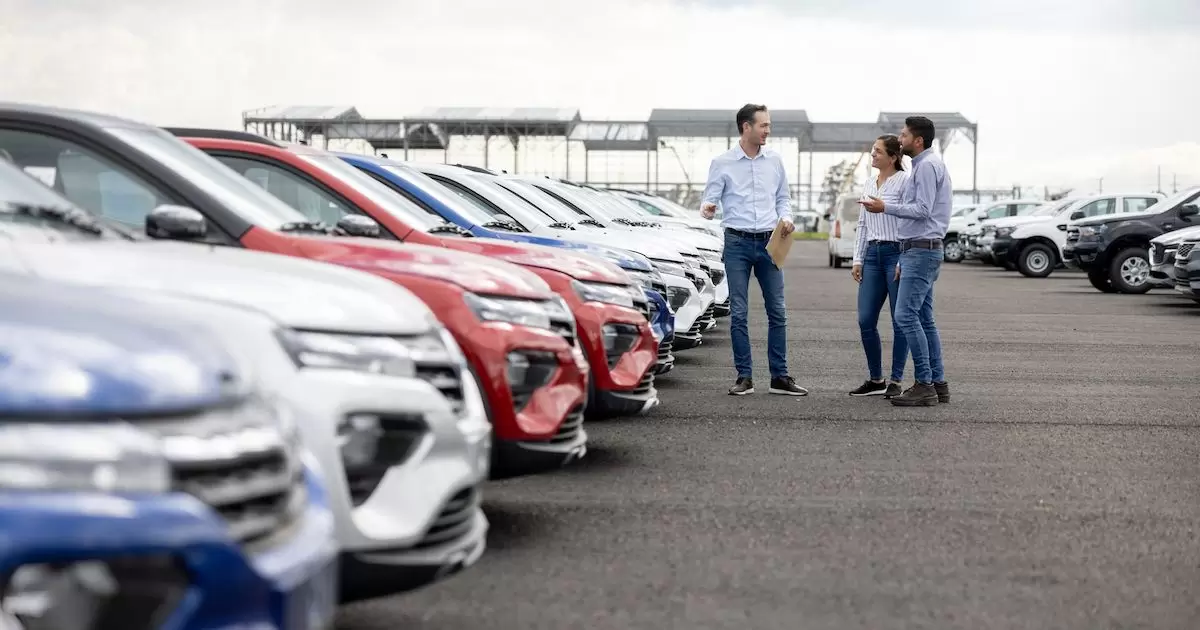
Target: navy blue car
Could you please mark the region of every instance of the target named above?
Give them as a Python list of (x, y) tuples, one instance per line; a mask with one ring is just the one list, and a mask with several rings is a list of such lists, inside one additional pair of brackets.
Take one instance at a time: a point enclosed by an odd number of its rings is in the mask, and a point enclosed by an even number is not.
[[(327, 628), (336, 608), (336, 543), (321, 481), (307, 464), (280, 404), (262, 399), (240, 365), (204, 327), (181, 324), (170, 309), (104, 291), (0, 273), (0, 527), (5, 541), (0, 547), (0, 628), (120, 628), (124, 630), (246, 628)], [(57, 221), (54, 209), (31, 208), (8, 214), (10, 220)]]

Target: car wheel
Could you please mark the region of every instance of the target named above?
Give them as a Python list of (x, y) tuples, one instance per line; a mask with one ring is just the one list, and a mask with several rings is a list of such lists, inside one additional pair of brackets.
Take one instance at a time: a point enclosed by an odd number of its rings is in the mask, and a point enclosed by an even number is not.
[(1022, 275), (1033, 278), (1043, 278), (1049, 276), (1053, 271), (1056, 258), (1055, 254), (1049, 247), (1040, 243), (1032, 243), (1020, 251), (1017, 266)]
[(957, 235), (947, 236), (944, 242), (944, 261), (951, 263), (958, 263), (962, 261), (964, 256), (962, 246), (958, 239)]
[(840, 269), (843, 264), (842, 259), (838, 256), (835, 255), (833, 259), (833, 265), (835, 269)]
[(1142, 247), (1131, 247), (1120, 251), (1109, 266), (1110, 278), (1114, 287), (1122, 293), (1133, 294), (1142, 294), (1147, 292), (1152, 288), (1149, 282), (1150, 276), (1150, 267), (1147, 249)]
[(1094, 267), (1088, 270), (1088, 277), (1093, 287), (1102, 292), (1107, 293), (1113, 293), (1117, 291), (1113, 286), (1107, 269)]
[(828, 265), (831, 269), (832, 268), (834, 267), (834, 255), (830, 252), (828, 259)]

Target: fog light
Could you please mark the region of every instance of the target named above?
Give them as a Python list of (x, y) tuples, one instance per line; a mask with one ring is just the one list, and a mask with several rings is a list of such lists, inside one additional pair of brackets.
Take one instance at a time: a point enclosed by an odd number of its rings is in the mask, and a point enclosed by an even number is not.
[(188, 584), (186, 574), (174, 559), (164, 556), (152, 556), (69, 563), (23, 565), (8, 579), (0, 605), (0, 627), (28, 630), (91, 629), (151, 630), (162, 625), (185, 594)]
[(633, 348), (640, 336), (640, 331), (636, 326), (625, 324), (605, 324), (602, 329), (603, 342), (608, 365), (611, 370), (617, 364), (622, 356)]
[(514, 404), (514, 408), (519, 412), (526, 405), (534, 392), (550, 382), (558, 368), (558, 362), (555, 354), (541, 351), (514, 351), (507, 354), (507, 371), (508, 381)]
[(383, 434), (379, 416), (370, 414), (354, 414), (344, 417), (338, 428), (337, 442), (341, 452), (344, 468), (357, 468), (365, 466), (375, 460), (378, 450), (379, 441)]

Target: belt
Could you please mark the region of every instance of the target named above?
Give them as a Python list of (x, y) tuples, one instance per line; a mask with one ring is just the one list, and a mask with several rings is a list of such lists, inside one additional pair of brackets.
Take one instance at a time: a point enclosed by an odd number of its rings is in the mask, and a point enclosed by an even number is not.
[(898, 241), (888, 240), (872, 239), (868, 241), (868, 244), (873, 246), (877, 245), (886, 244), (898, 244)]
[(905, 239), (899, 242), (903, 252), (915, 248), (932, 250), (941, 249), (943, 245), (943, 241), (939, 239)]
[(725, 229), (725, 233), (742, 238), (753, 240), (769, 240), (773, 232), (773, 230), (762, 232), (748, 232), (726, 227)]

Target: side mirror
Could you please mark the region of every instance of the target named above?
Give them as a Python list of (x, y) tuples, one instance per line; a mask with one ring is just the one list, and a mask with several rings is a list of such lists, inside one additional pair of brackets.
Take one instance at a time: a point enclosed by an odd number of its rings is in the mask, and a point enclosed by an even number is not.
[(363, 215), (353, 214), (347, 214), (337, 221), (336, 227), (348, 236), (378, 238), (381, 233), (381, 229), (378, 223), (371, 218)]
[(198, 211), (190, 207), (168, 204), (164, 204), (153, 209), (147, 216), (145, 220), (145, 232), (150, 238), (179, 240), (200, 239), (207, 235), (207, 222), (204, 216)]
[(1080, 211), (1075, 211), (1070, 214), (1069, 219), (1072, 220), (1076, 220), (1084, 218), (1085, 216), (1084, 212)]
[(1193, 204), (1189, 204), (1180, 208), (1179, 213), (1179, 217), (1185, 217), (1200, 214), (1200, 206)]

